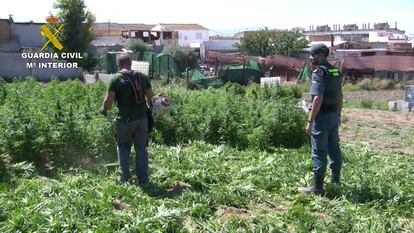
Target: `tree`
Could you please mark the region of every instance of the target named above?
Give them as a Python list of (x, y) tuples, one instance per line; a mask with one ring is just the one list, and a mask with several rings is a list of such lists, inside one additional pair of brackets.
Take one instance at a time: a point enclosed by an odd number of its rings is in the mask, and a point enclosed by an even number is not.
[(295, 57), (299, 56), (301, 50), (308, 47), (309, 42), (306, 39), (303, 34), (297, 32), (283, 31), (276, 39), (276, 40), (273, 45), (274, 47), (275, 54), (280, 55)]
[[(61, 30), (56, 36), (58, 40), (62, 43), (64, 49), (60, 50), (54, 49), (58, 52), (66, 52), (64, 53), (73, 52), (80, 53), (86, 56), (86, 52), (90, 44), (93, 39), (93, 31), (92, 26), (95, 21), (95, 17), (91, 11), (87, 10), (83, 0), (56, 0), (58, 1), (54, 4), (54, 8), (59, 10), (58, 11), (57, 15), (61, 23), (65, 23)], [(76, 61), (81, 64), (86, 63), (77, 59), (70, 59), (68, 60)]]
[(274, 54), (274, 49), (272, 45), (270, 40), (274, 38), (276, 36), (272, 35), (271, 31), (266, 28), (260, 30), (255, 34), (252, 36), (246, 37), (241, 39), (241, 42), (236, 44), (236, 46), (240, 51), (248, 54), (254, 56), (260, 56), (265, 57), (269, 55)]
[(270, 29), (266, 28), (257, 32), (257, 33), (250, 37), (242, 38), (240, 43), (236, 44), (236, 46), (240, 51), (248, 54), (248, 55), (265, 57), (271, 55), (281, 55), (295, 57), (299, 55), (301, 49), (308, 47), (308, 42), (305, 38), (303, 34), (297, 32), (269, 30)]
[(139, 52), (139, 60), (143, 60), (144, 52), (147, 51), (151, 50), (149, 46), (141, 39), (130, 39), (127, 41), (126, 48), (135, 52)]
[(99, 64), (99, 60), (96, 54), (92, 52), (86, 51), (88, 52), (84, 53), (83, 58), (81, 65), (81, 66), (89, 72), (90, 72)]
[(179, 70), (184, 72), (186, 68), (189, 67), (190, 69), (195, 68), (198, 66), (198, 59), (196, 54), (191, 48), (187, 47), (181, 47), (174, 45), (170, 46), (166, 46), (163, 50), (163, 53), (167, 53), (172, 55), (176, 63)]

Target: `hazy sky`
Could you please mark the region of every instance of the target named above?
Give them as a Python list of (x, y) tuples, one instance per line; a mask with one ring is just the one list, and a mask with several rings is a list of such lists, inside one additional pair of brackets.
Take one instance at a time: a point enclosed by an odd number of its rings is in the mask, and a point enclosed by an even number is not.
[[(315, 1), (287, 0), (283, 1), (273, 0), (252, 0), (248, 1), (236, 0), (181, 0), (177, 1), (165, 0), (142, 1), (138, 0), (85, 0), (86, 5), (95, 15), (98, 23), (108, 21), (122, 23), (145, 23), (149, 24), (162, 23), (198, 23), (210, 29), (223, 32), (232, 28), (242, 29), (262, 27), (266, 26), (270, 28), (288, 29), (298, 26), (308, 29), (310, 25), (357, 23), (360, 27), (362, 23), (388, 22), (393, 27), (396, 20), (399, 28), (404, 30), (409, 34), (414, 34), (414, 0), (370, 0), (366, 1), (360, 0), (325, 0)], [(8, 14), (12, 14), (16, 22), (32, 20), (36, 22), (44, 22), (49, 12), (55, 12), (53, 5), (54, 0), (34, 0), (30, 1), (16, 0), (0, 0), (0, 18), (8, 18)]]

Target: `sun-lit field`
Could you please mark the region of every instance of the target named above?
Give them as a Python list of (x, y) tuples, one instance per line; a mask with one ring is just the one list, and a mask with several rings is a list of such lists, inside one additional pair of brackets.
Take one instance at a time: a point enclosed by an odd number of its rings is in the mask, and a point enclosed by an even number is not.
[[(156, 128), (150, 144), (150, 184), (142, 188), (133, 183), (117, 184), (118, 173), (112, 168), (104, 165), (117, 161), (112, 125), (98, 113), (106, 87), (101, 83), (87, 85), (77, 81), (40, 84), (33, 80), (2, 85), (0, 89), (0, 176), (0, 232), (252, 232), (414, 232), (414, 158), (409, 152), (413, 142), (403, 122), (393, 131), (389, 131), (390, 118), (387, 126), (380, 126), (378, 118), (381, 114), (412, 125), (412, 115), (401, 115), (375, 110), (345, 109), (341, 131), (344, 160), (342, 186), (331, 185), (326, 177), (326, 191), (324, 196), (305, 196), (297, 193), (297, 187), (311, 184), (312, 179), (309, 141), (303, 130), (307, 116), (295, 107), (301, 95), (295, 86), (267, 88), (253, 85), (245, 88), (237, 85), (226, 85), (223, 89), (188, 91), (176, 85), (168, 86), (154, 84), (156, 92), (163, 91), (174, 99), (175, 109), (170, 113), (156, 117)], [(383, 146), (383, 138), (391, 138), (399, 143), (397, 148)], [(367, 117), (371, 112), (375, 116), (368, 122)]]

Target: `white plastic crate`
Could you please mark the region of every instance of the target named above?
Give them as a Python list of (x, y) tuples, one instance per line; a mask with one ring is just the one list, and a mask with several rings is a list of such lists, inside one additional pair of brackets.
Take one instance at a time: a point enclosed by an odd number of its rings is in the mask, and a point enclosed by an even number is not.
[(149, 73), (149, 62), (139, 61), (132, 61), (132, 64), (131, 69), (139, 72), (145, 75), (148, 75)]
[(414, 85), (408, 85), (406, 88), (405, 97), (405, 101), (408, 102), (414, 103)]
[(282, 80), (281, 77), (264, 77), (260, 78), (261, 87), (262, 86), (271, 86), (278, 85), (282, 84)]

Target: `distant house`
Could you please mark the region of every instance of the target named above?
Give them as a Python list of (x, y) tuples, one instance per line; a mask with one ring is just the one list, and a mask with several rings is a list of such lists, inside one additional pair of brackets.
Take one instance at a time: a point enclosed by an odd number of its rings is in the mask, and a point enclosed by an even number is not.
[(109, 23), (95, 23), (93, 27), (95, 37), (106, 36), (121, 36), (126, 39), (131, 38), (139, 38), (150, 44), (154, 43), (157, 45), (161, 45), (176, 44), (180, 46), (193, 46), (198, 43), (198, 49), (201, 43), (209, 40), (208, 29), (198, 24), (159, 24), (155, 25), (139, 24), (125, 24), (113, 23), (107, 22)]
[(244, 38), (251, 37), (257, 34), (259, 32), (257, 31), (241, 31), (243, 32), (239, 32), (234, 35), (237, 38)]
[(362, 24), (362, 27), (360, 28), (355, 24), (349, 24), (345, 25), (333, 24), (331, 28), (327, 25), (319, 26), (316, 27), (316, 31), (314, 26), (310, 26), (308, 31), (303, 32), (307, 38), (310, 42), (323, 41), (328, 42), (333, 41), (338, 43), (343, 42), (400, 42), (406, 40), (405, 32), (397, 28), (397, 24), (396, 23), (395, 28), (391, 28), (387, 23), (380, 23), (374, 24), (374, 28), (369, 24)]
[[(200, 52), (200, 48), (202, 43), (209, 40), (209, 29), (197, 24), (159, 24), (155, 25), (139, 24), (120, 24), (107, 22), (109, 23), (95, 23), (93, 27), (95, 35), (95, 41), (93, 43), (96, 47), (104, 41), (114, 40), (119, 41), (119, 36), (126, 40), (132, 38), (142, 39), (146, 43), (153, 45), (154, 48), (162, 48), (163, 46), (175, 44), (184, 47), (192, 47), (196, 52)], [(110, 42), (111, 46), (115, 46), (115, 44)]]
[(140, 38), (149, 43), (149, 41), (145, 39), (145, 33), (142, 33), (143, 30), (148, 31), (155, 25), (135, 24), (125, 24), (106, 22), (108, 23), (94, 23), (93, 28), (94, 34), (95, 36), (91, 43), (91, 44), (96, 50), (98, 54), (104, 54), (111, 51), (119, 51), (126, 46), (125, 45), (129, 38)]
[[(234, 37), (239, 39), (252, 37), (256, 35), (261, 31), (259, 30), (252, 30), (248, 31), (245, 31), (239, 32), (234, 35)], [(283, 32), (288, 30), (276, 29), (269, 29), (270, 33), (274, 36), (278, 36)]]
[(123, 49), (127, 41), (128, 40), (124, 38), (119, 35), (115, 36), (99, 36), (95, 37), (95, 39), (91, 41), (91, 45), (95, 48), (97, 54), (103, 55), (104, 54), (111, 51), (119, 51)]
[(152, 44), (152, 41), (157, 40), (150, 33), (150, 29), (156, 25), (134, 24), (125, 24), (113, 23), (107, 22), (109, 23), (94, 23), (93, 27), (95, 38), (91, 43), (96, 49), (98, 54), (104, 54), (110, 51), (120, 51), (125, 45), (128, 39), (133, 38), (141, 39), (145, 42)]
[(44, 39), (42, 35), (40, 34), (41, 30), (41, 26), (45, 24), (43, 23), (25, 22), (21, 22), (17, 23), (13, 23), (12, 28), (12, 33), (16, 35), (18, 39), (20, 47), (23, 49), (28, 48), (39, 48), (43, 47), (44, 43)]
[(12, 32), (13, 20), (12, 18), (8, 19), (0, 19), (0, 52), (19, 52), (20, 48), (19, 44), (18, 37)]
[[(404, 31), (397, 28), (397, 23), (395, 23), (395, 27), (392, 28), (388, 23), (376, 23), (372, 25), (368, 23), (366, 24), (362, 24), (360, 28), (357, 24), (347, 24), (345, 25), (333, 24), (332, 27), (326, 25), (314, 27), (310, 25), (309, 30), (303, 32), (306, 37), (310, 42), (310, 46), (317, 43), (323, 43), (329, 47), (335, 46), (335, 50), (333, 50), (333, 58), (342, 59), (347, 56), (355, 56), (359, 57), (381, 55), (388, 55), (413, 56), (412, 46), (413, 47)], [(303, 54), (303, 58), (306, 58), (309, 54), (308, 50)]]
[(200, 53), (200, 58), (204, 59), (208, 51), (218, 52), (225, 53), (234, 53), (239, 52), (238, 47), (237, 49), (236, 44), (240, 43), (240, 39), (230, 38), (226, 39), (221, 39), (205, 41), (201, 46)]
[(151, 29), (151, 33), (156, 39), (154, 45), (156, 46), (177, 45), (183, 47), (189, 47), (193, 49), (199, 56), (201, 52), (202, 43), (209, 40), (209, 30), (201, 25), (195, 24), (159, 24)]
[(11, 40), (11, 34), (10, 21), (7, 19), (0, 19), (0, 40)]
[(172, 44), (176, 44), (180, 46), (186, 47), (188, 46), (194, 48), (200, 48), (202, 42), (209, 40), (208, 29), (198, 24), (159, 24), (151, 29), (152, 32), (156, 32), (160, 33), (160, 37), (158, 42), (163, 45)]
[(151, 29), (156, 25), (138, 24), (121, 24), (121, 33), (122, 37), (127, 38), (134, 38), (141, 39), (145, 42), (150, 44), (154, 41), (158, 39), (157, 34), (158, 33), (151, 33)]
[(150, 43), (151, 39), (150, 35), (151, 29), (156, 25), (138, 24), (126, 24), (112, 23), (109, 22), (105, 23), (94, 23), (93, 28), (95, 37), (108, 36), (121, 36), (126, 39), (131, 38), (140, 38), (145, 42)]
[(53, 76), (65, 79), (69, 77), (82, 76), (82, 68), (58, 68), (60, 69), (48, 68), (43, 69), (39, 67), (26, 68), (28, 63), (36, 61), (37, 62), (51, 62), (55, 60), (51, 59), (23, 59), (20, 53), (25, 50), (32, 51), (37, 51), (44, 46), (45, 41), (41, 33), (41, 27), (44, 23), (24, 22), (14, 22), (11, 15), (9, 19), (0, 19), (0, 76), (9, 79), (16, 77), (34, 76), (41, 81), (49, 81), (51, 76)]
[(106, 23), (95, 23), (93, 26), (94, 35), (97, 37), (102, 36), (121, 36), (122, 30), (121, 24), (108, 22)]
[(5, 52), (19, 52), (23, 49), (27, 49), (40, 48), (43, 46), (44, 42), (43, 36), (40, 33), (40, 28), (43, 24), (42, 23), (26, 22), (14, 22), (11, 16), (9, 19), (0, 19), (0, 51)]

